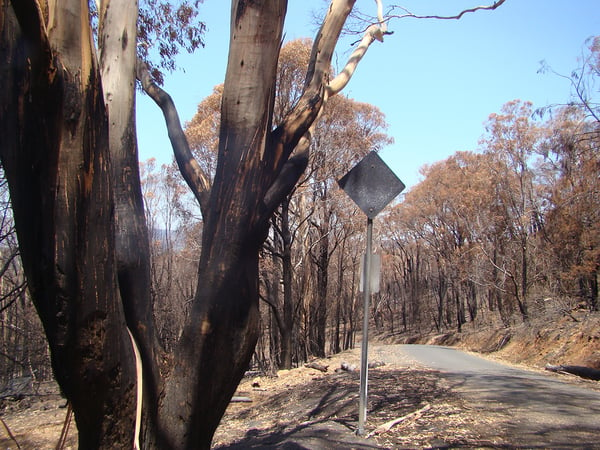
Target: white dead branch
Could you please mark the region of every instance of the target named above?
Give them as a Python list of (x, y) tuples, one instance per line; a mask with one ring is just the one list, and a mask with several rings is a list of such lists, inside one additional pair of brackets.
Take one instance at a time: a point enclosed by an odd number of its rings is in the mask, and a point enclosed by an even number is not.
[(421, 416), (425, 412), (431, 409), (431, 404), (426, 404), (423, 408), (401, 417), (394, 419), (383, 424), (379, 426), (373, 431), (367, 435), (367, 439), (373, 436), (373, 435), (385, 433), (398, 424), (405, 421), (414, 419)]

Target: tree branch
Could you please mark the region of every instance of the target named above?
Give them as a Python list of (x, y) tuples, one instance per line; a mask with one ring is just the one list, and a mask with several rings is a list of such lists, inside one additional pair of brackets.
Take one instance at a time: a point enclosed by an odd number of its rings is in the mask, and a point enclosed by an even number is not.
[(353, 52), (344, 68), (327, 86), (328, 96), (335, 95), (345, 88), (355, 71), (358, 64), (362, 59), (371, 44), (376, 40), (383, 42), (383, 36), (392, 33), (387, 30), (387, 22), (393, 18), (403, 18), (407, 17), (423, 19), (460, 19), (464, 14), (471, 13), (480, 10), (493, 10), (503, 4), (506, 0), (500, 0), (489, 6), (479, 6), (461, 11), (458, 15), (448, 16), (431, 15), (429, 16), (419, 16), (411, 13), (403, 7), (392, 6), (392, 10), (395, 8), (399, 8), (406, 12), (406, 14), (400, 15), (391, 15), (383, 16), (383, 6), (381, 0), (375, 0), (377, 4), (377, 23), (371, 25), (366, 29), (362, 38), (358, 46)]
[(137, 78), (142, 84), (144, 90), (155, 102), (159, 106), (163, 113), (167, 127), (168, 133), (177, 163), (183, 177), (199, 203), (203, 216), (205, 216), (210, 189), (210, 183), (209, 178), (204, 172), (192, 154), (186, 137), (181, 126), (178, 114), (173, 101), (169, 94), (153, 82), (148, 67), (146, 63), (138, 59), (137, 64)]
[(318, 117), (326, 100), (326, 94), (325, 84), (330, 71), (332, 55), (344, 24), (354, 5), (355, 0), (332, 0), (330, 7), (321, 27), (314, 41), (312, 50), (303, 93), (295, 106), (282, 123), (271, 135), (275, 157), (273, 170), (278, 173), (303, 137)]
[(327, 87), (328, 98), (335, 95), (345, 88), (355, 71), (357, 66), (364, 56), (370, 45), (376, 40), (383, 42), (383, 36), (391, 33), (387, 31), (387, 26), (386, 21), (383, 16), (383, 8), (381, 0), (376, 0), (377, 6), (377, 15), (378, 23), (370, 25), (366, 30), (358, 46), (351, 55), (343, 70), (331, 81)]
[(300, 152), (308, 161), (308, 148), (310, 144), (310, 128), (318, 119), (329, 97), (337, 94), (345, 88), (371, 44), (376, 40), (383, 42), (383, 35), (390, 34), (387, 29), (387, 22), (394, 17), (434, 18), (441, 19), (460, 19), (464, 14), (482, 10), (495, 10), (507, 0), (499, 0), (488, 6), (479, 6), (464, 10), (453, 16), (418, 16), (408, 12), (401, 16), (384, 16), (382, 0), (375, 0), (377, 5), (377, 21), (366, 29), (360, 43), (350, 57), (343, 70), (330, 82), (326, 83), (331, 65), (332, 54), (344, 24), (354, 5), (355, 0), (332, 0), (327, 14), (314, 42), (303, 94), (297, 104), (283, 122), (271, 135), (274, 143), (275, 161), (274, 173), (281, 171), (265, 196), (266, 212), (270, 211), (280, 203), (272, 204), (281, 200), (288, 192), (277, 192), (278, 189), (291, 189), (292, 173), (299, 178), (301, 174), (293, 170), (299, 167), (295, 161), (287, 161), (297, 145), (306, 148)]
[[(4, 293), (0, 297), (0, 314), (4, 311), (9, 307), (23, 294), (27, 287), (27, 282), (24, 280), (18, 285), (14, 287), (9, 291)], [(3, 304), (7, 299), (8, 301), (7, 303)]]
[[(270, 136), (274, 158), (273, 172), (278, 174), (264, 197), (265, 211), (264, 218), (268, 217), (295, 185), (308, 165), (311, 130), (322, 112), (328, 96), (326, 81), (330, 73), (331, 61), (335, 47), (344, 24), (354, 5), (355, 0), (332, 0), (329, 10), (315, 39), (312, 50), (303, 93), (297, 103), (279, 127), (274, 130)], [(295, 156), (291, 158), (293, 152)]]
[(270, 301), (263, 296), (261, 294), (260, 299), (262, 300), (270, 307), (273, 314), (275, 318), (276, 323), (280, 331), (280, 332), (284, 330), (285, 329), (279, 308)]
[(469, 13), (473, 13), (480, 10), (494, 10), (503, 4), (507, 0), (498, 0), (491, 5), (487, 5), (477, 6), (472, 8), (466, 9), (455, 15), (448, 16), (432, 15), (417, 15), (412, 13), (405, 8), (398, 6), (391, 6), (392, 10), (397, 9), (403, 10), (406, 14), (394, 15), (387, 15), (387, 20), (394, 18), (405, 18), (428, 19), (453, 20), (457, 20), (461, 19), (464, 15)]
[(369, 438), (377, 434), (385, 433), (386, 432), (396, 425), (402, 422), (413, 419), (420, 416), (425, 412), (431, 409), (431, 404), (427, 404), (418, 410), (401, 417), (391, 420), (379, 426), (365, 437)]

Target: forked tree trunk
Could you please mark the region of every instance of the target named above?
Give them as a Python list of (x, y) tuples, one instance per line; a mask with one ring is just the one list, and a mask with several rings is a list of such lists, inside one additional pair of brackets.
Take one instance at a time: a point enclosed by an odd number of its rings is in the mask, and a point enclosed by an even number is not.
[[(148, 257), (135, 154), (131, 90), (132, 22), (120, 23), (119, 1), (101, 3), (101, 45), (107, 44), (99, 69), (94, 52), (86, 0), (0, 0), (0, 52), (4, 65), (0, 74), (0, 154), (10, 188), (21, 254), (31, 293), (49, 341), (55, 377), (74, 408), (81, 448), (126, 448), (132, 446), (136, 406), (136, 385), (144, 379), (146, 424), (142, 432), (142, 448), (208, 449), (215, 430), (249, 362), (258, 336), (258, 254), (274, 210), (291, 190), (307, 165), (306, 143), (296, 148), (326, 101), (326, 81), (335, 44), (354, 0), (334, 0), (317, 38), (303, 96), (284, 122), (274, 131), (271, 124), (276, 68), (287, 2), (279, 0), (234, 1), (232, 7), (231, 44), (222, 104), (219, 158), (213, 186), (209, 189), (203, 177), (188, 176), (204, 214), (203, 246), (199, 264), (197, 292), (181, 338), (172, 354), (164, 354), (157, 342), (150, 306)], [(131, 329), (142, 355), (142, 374), (136, 372), (136, 361), (127, 328)], [(193, 163), (180, 158), (180, 168), (185, 172)], [(126, 61), (123, 68), (112, 64), (119, 59)], [(127, 97), (114, 103), (114, 95)], [(125, 72), (112, 78), (119, 67)]]

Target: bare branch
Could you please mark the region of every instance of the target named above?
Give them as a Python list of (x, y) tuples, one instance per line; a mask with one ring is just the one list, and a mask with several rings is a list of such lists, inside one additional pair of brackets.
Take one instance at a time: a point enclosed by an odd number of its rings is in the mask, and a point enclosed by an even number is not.
[(282, 317), (281, 316), (280, 308), (268, 299), (263, 295), (259, 293), (259, 299), (263, 301), (270, 307), (273, 314), (275, 318), (279, 330), (284, 330), (284, 326)]
[(334, 50), (344, 24), (354, 5), (355, 0), (332, 0), (330, 7), (321, 27), (315, 38), (312, 50), (303, 93), (296, 105), (283, 122), (272, 134), (275, 145), (274, 151), (276, 155), (274, 168), (276, 172), (280, 170), (305, 134), (317, 118), (321, 111), (326, 97), (326, 80), (329, 75)]
[(458, 20), (462, 18), (465, 14), (472, 13), (482, 10), (494, 10), (503, 4), (507, 0), (499, 0), (490, 5), (485, 5), (477, 6), (472, 8), (466, 9), (455, 15), (448, 16), (432, 15), (417, 15), (412, 13), (405, 8), (398, 6), (392, 6), (390, 10), (399, 9), (405, 12), (403, 14), (396, 15), (392, 14), (386, 16), (386, 20), (393, 18), (400, 18), (432, 19), (449, 20)]
[(204, 172), (192, 154), (186, 137), (181, 126), (178, 114), (173, 101), (169, 94), (153, 82), (149, 72), (148, 66), (138, 58), (137, 65), (137, 77), (140, 81), (144, 90), (155, 102), (161, 109), (165, 118), (169, 136), (178, 166), (186, 182), (193, 192), (200, 205), (203, 216), (205, 215), (210, 189), (210, 182), (208, 177)]
[[(286, 155), (294, 151), (296, 156), (286, 164), (284, 169), (271, 187), (265, 198), (266, 211), (270, 211), (273, 204), (283, 197), (277, 190), (283, 187), (291, 189), (289, 182), (295, 177), (296, 182), (303, 172), (298, 172), (299, 165), (297, 161), (307, 161), (312, 131), (327, 102), (328, 98), (338, 93), (347, 85), (357, 66), (371, 44), (375, 40), (383, 41), (383, 35), (388, 34), (386, 22), (383, 16), (383, 6), (381, 0), (376, 0), (378, 23), (370, 26), (366, 31), (361, 43), (353, 53), (342, 72), (329, 83), (325, 84), (331, 65), (331, 58), (342, 28), (354, 5), (354, 0), (332, 0), (328, 13), (315, 39), (312, 51), (310, 64), (307, 74), (304, 93), (295, 107), (281, 126), (276, 131), (273, 135), (278, 137), (279, 145), (285, 147), (279, 151)], [(293, 144), (299, 131), (303, 132), (296, 145)], [(285, 157), (279, 160), (286, 161)]]
[(420, 16), (412, 13), (402, 7), (396, 6), (391, 7), (392, 11), (395, 9), (400, 9), (406, 13), (398, 15), (388, 14), (384, 18), (382, 0), (375, 0), (377, 4), (377, 23), (372, 24), (366, 29), (362, 38), (358, 46), (352, 54), (343, 70), (331, 81), (327, 87), (328, 96), (332, 96), (340, 92), (348, 83), (355, 71), (357, 66), (374, 40), (383, 41), (383, 36), (391, 33), (387, 31), (387, 23), (393, 18), (404, 18), (409, 17), (423, 19), (460, 19), (464, 14), (471, 13), (480, 10), (495, 10), (507, 0), (500, 0), (491, 5), (485, 6), (479, 6), (461, 11), (459, 14), (451, 16), (442, 16), (436, 15)]
[(350, 57), (343, 70), (331, 81), (327, 87), (328, 96), (335, 95), (345, 88), (355, 71), (358, 64), (362, 59), (371, 44), (376, 40), (383, 42), (383, 36), (387, 34), (392, 34), (387, 31), (387, 20), (383, 15), (383, 7), (382, 0), (375, 0), (377, 5), (377, 23), (371, 25), (366, 29), (358, 47), (354, 51)]
[(359, 44), (350, 57), (343, 70), (328, 84), (327, 89), (328, 98), (337, 94), (345, 88), (353, 75), (360, 61), (361, 61), (369, 47), (376, 39), (382, 42), (384, 34), (389, 34), (387, 31), (383, 33), (381, 25), (371, 25), (367, 30)]
[(265, 196), (264, 200), (265, 210), (263, 217), (268, 217), (295, 185), (308, 165), (309, 149), (311, 137), (311, 130), (321, 113), (328, 96), (326, 81), (329, 75), (333, 53), (344, 24), (353, 7), (356, 0), (332, 0), (330, 7), (321, 27), (315, 38), (306, 77), (304, 90), (299, 100), (280, 126), (275, 129), (270, 136), (273, 147), (274, 159), (273, 171), (278, 174)]
[(0, 313), (1, 313), (12, 305), (16, 301), (20, 298), (20, 297), (25, 291), (27, 287), (27, 283), (24, 279), (19, 285), (17, 285), (8, 291), (4, 293), (0, 296)]

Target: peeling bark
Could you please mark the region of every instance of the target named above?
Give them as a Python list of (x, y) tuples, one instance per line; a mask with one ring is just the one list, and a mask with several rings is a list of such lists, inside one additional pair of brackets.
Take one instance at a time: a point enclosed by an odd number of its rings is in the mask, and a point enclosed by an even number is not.
[[(71, 401), (78, 425), (81, 448), (119, 447), (130, 443), (133, 412), (132, 390), (134, 386), (133, 353), (125, 335), (124, 319), (114, 271), (114, 236), (112, 224), (112, 189), (109, 177), (108, 132), (98, 69), (92, 57), (90, 34), (84, 32), (73, 37), (67, 22), (54, 22), (48, 37), (42, 12), (35, 2), (20, 2), (14, 17), (4, 0), (1, 7), (2, 37), (1, 51), (3, 59), (11, 64), (0, 74), (4, 104), (0, 114), (2, 130), (1, 157), (10, 188), (14, 214), (24, 268), (29, 281), (30, 292), (47, 334), (55, 376), (65, 394)], [(87, 11), (78, 0), (54, 5), (49, 17), (65, 14), (87, 24)]]

